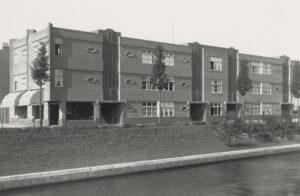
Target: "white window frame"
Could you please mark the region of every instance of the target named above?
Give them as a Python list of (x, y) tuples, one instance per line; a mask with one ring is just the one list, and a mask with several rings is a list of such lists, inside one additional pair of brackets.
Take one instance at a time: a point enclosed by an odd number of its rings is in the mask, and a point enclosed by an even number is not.
[(14, 64), (17, 65), (18, 63), (18, 54), (16, 52), (14, 55)]
[(157, 103), (155, 102), (143, 102), (142, 105), (142, 116), (145, 117), (157, 117)]
[(211, 80), (211, 94), (222, 94), (222, 80)]
[(267, 63), (262, 63), (262, 74), (271, 75), (272, 75), (272, 68), (271, 64)]
[(175, 62), (174, 53), (170, 52), (165, 52), (164, 54), (164, 58), (163, 62), (164, 62), (166, 66), (174, 66)]
[(261, 94), (261, 87), (262, 87), (260, 82), (253, 82), (253, 87), (251, 91), (252, 94)]
[(273, 109), (272, 104), (262, 104), (262, 114), (267, 115), (272, 115), (272, 107)]
[(147, 77), (142, 77), (142, 90), (154, 90), (153, 86), (150, 79), (150, 76), (145, 76)]
[(251, 106), (251, 115), (261, 115), (262, 110), (261, 105), (261, 103), (252, 103)]
[(210, 103), (210, 115), (213, 116), (222, 116), (223, 111), (222, 110), (222, 103), (214, 102), (215, 103)]
[(163, 117), (170, 117), (175, 116), (175, 107), (174, 102), (162, 102), (160, 103), (161, 115)]
[(164, 90), (165, 91), (175, 91), (175, 82), (174, 77), (168, 77), (168, 81), (166, 86)]
[(210, 57), (210, 70), (213, 71), (217, 71), (221, 72), (222, 70), (222, 58), (216, 57)]
[(251, 62), (252, 72), (252, 73), (257, 74), (261, 74), (262, 68), (261, 67), (261, 63), (259, 62)]
[(155, 52), (152, 50), (145, 49), (144, 51), (143, 49), (142, 58), (142, 63), (145, 64), (154, 64), (155, 60)]
[(269, 83), (262, 83), (262, 88), (261, 86), (262, 90), (262, 94), (267, 95), (272, 95), (272, 85)]

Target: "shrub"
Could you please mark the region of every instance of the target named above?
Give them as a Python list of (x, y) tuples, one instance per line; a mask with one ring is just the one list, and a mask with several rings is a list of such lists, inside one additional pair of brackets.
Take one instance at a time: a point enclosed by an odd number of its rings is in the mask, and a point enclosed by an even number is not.
[(271, 133), (269, 132), (261, 132), (257, 133), (255, 138), (260, 141), (266, 142), (270, 142), (273, 141), (273, 137)]

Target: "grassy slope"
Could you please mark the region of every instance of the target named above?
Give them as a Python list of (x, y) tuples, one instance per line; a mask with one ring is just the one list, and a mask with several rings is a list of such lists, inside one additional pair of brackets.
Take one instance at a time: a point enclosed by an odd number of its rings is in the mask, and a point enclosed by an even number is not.
[(52, 129), (49, 131), (44, 130), (40, 131), (36, 130), (12, 130), (0, 131), (0, 176), (63, 169), (91, 166), (114, 163), (146, 160), (189, 155), (224, 151), (229, 149), (216, 137), (217, 129), (215, 126), (198, 126), (194, 127), (175, 127), (151, 128), (103, 129), (93, 129), (67, 130)]

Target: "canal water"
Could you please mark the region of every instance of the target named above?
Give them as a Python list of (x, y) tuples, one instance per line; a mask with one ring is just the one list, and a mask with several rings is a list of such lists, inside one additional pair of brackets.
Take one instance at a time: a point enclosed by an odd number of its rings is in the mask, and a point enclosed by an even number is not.
[(296, 196), (300, 195), (300, 153), (290, 153), (288, 154), (277, 155), (258, 158), (248, 159), (188, 167), (125, 175), (67, 183), (44, 186), (36, 188), (29, 188), (0, 193), (0, 195), (15, 196), (98, 196), (192, 196), (286, 196)]

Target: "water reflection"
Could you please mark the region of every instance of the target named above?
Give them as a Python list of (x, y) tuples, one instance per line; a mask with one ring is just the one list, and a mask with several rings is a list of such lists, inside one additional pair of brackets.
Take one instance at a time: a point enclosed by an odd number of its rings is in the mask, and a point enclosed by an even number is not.
[(151, 172), (127, 175), (77, 182), (46, 186), (8, 192), (4, 195), (29, 195), (34, 196), (53, 195), (58, 196), (63, 195), (82, 196), (94, 196), (98, 195), (113, 196), (162, 196), (166, 195), (179, 196), (197, 196), (201, 195), (208, 196), (269, 196), (293, 196), (300, 195), (300, 153), (292, 153), (288, 154), (251, 159), (227, 162), (215, 164), (181, 168)]

